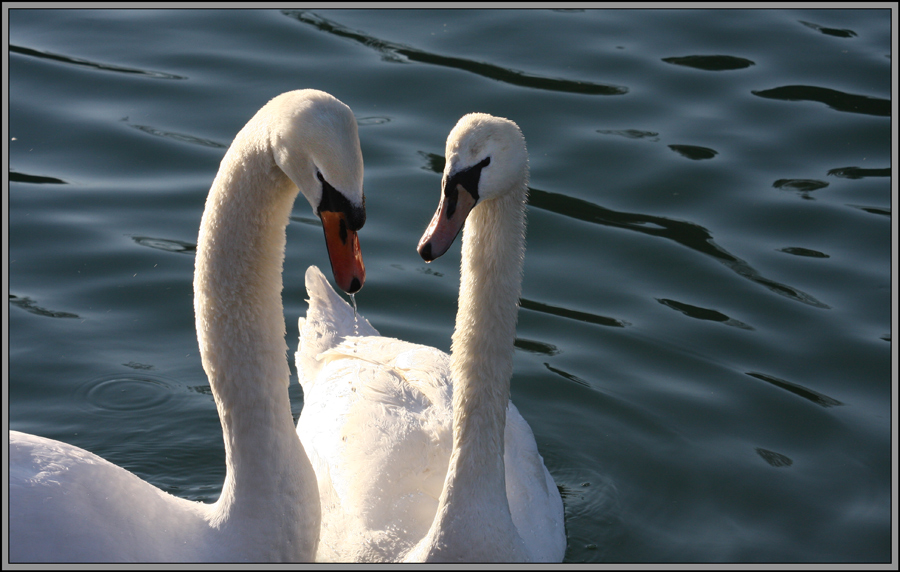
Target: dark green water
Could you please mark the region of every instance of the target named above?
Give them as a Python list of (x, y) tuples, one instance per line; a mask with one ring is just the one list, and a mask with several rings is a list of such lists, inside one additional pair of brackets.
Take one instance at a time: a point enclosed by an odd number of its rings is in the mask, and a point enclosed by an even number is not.
[[(437, 204), (445, 138), (460, 116), (474, 110), (516, 120), (527, 138), (531, 167), (528, 247), (512, 391), (567, 505), (568, 562), (891, 562), (895, 472), (892, 455), (897, 377), (892, 374), (892, 169), (891, 14), (886, 11), (580, 11), (28, 11), (12, 10), (9, 22), (9, 308), (9, 426), (87, 448), (175, 495), (212, 502), (224, 479), (224, 453), (218, 417), (198, 355), (192, 305), (193, 250), (206, 193), (225, 150), (240, 127), (274, 94), (308, 86), (328, 91), (352, 107), (360, 125), (368, 219), (360, 235), (369, 279), (357, 299), (361, 313), (383, 334), (449, 350), (458, 286), (459, 247), (427, 266), (414, 249)], [(288, 229), (284, 299), (288, 346), (297, 348), (297, 317), (305, 314), (304, 270), (311, 264), (329, 268), (317, 220), (300, 200)], [(291, 391), (296, 416), (303, 406), (295, 375)]]

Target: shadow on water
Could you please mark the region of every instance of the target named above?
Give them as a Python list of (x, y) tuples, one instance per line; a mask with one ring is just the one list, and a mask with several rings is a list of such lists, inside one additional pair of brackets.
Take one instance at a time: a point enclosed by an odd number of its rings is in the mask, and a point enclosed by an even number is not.
[(380, 53), (385, 61), (397, 63), (415, 62), (461, 70), (508, 84), (537, 89), (589, 95), (623, 95), (628, 92), (628, 88), (621, 86), (600, 84), (589, 82), (544, 77), (517, 70), (509, 69), (487, 63), (461, 58), (433, 54), (422, 50), (372, 37), (358, 31), (351, 30), (339, 24), (303, 10), (284, 10), (283, 14), (304, 24), (311, 25), (324, 32), (355, 41)]

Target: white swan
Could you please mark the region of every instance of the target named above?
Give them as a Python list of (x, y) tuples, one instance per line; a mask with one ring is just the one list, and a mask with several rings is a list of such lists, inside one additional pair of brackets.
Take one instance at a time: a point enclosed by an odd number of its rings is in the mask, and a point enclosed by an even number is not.
[(322, 531), (316, 560), (345, 561), (562, 561), (566, 546), (561, 497), (539, 454), (530, 428), (509, 399), (516, 323), (522, 276), (527, 185), (527, 155), (523, 136), (514, 122), (482, 114), (464, 116), (448, 136), (441, 204), (418, 249), (429, 262), (446, 251), (465, 222), (459, 302), (451, 356), (432, 348), (380, 336), (364, 318), (354, 319), (354, 313), (313, 266), (307, 271), (306, 282), (310, 298), (308, 315), (300, 320), (300, 343), (296, 357), (305, 402), (297, 428), (317, 475), (322, 506)]
[(196, 325), (203, 366), (209, 378), (223, 429), (226, 457), (226, 477), (220, 498), (214, 505), (188, 501), (166, 493), (124, 469), (82, 449), (53, 440), (11, 431), (9, 497), (11, 562), (190, 561), (311, 561), (316, 551), (320, 523), (319, 501), (314, 472), (294, 430), (288, 394), (289, 375), (281, 294), (286, 225), (299, 187), (322, 220), (336, 278), (344, 290), (357, 291), (365, 280), (356, 232), (365, 219), (362, 185), (363, 165), (355, 119), (348, 107), (330, 95), (313, 89), (284, 93), (268, 103), (243, 128), (224, 157), (208, 196), (199, 232), (194, 280)]

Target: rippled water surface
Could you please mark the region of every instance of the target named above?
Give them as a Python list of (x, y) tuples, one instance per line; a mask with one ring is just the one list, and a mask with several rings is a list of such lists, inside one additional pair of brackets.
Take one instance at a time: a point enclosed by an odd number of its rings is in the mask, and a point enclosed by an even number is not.
[[(224, 449), (216, 410), (198, 354), (192, 307), (192, 276), (197, 230), (208, 187), (234, 134), (271, 96), (309, 86), (330, 92), (353, 108), (360, 127), (368, 218), (360, 237), (369, 278), (357, 299), (360, 311), (383, 334), (449, 350), (458, 287), (459, 246), (428, 266), (416, 255), (415, 246), (438, 201), (445, 137), (461, 115), (476, 110), (514, 119), (527, 137), (531, 165), (528, 243), (512, 393), (565, 500), (569, 562), (891, 562), (892, 552), (892, 419), (897, 377), (892, 377), (892, 89), (891, 13), (883, 10), (698, 11), (608, 10), (428, 11), (34, 11), (12, 10), (9, 15), (9, 427), (80, 445), (181, 497), (210, 502), (218, 497), (224, 477)], [(301, 198), (288, 228), (284, 297), (287, 344), (296, 349), (297, 317), (305, 314), (304, 270), (311, 264), (329, 268), (318, 221)], [(290, 392), (296, 416), (304, 404), (295, 371)]]

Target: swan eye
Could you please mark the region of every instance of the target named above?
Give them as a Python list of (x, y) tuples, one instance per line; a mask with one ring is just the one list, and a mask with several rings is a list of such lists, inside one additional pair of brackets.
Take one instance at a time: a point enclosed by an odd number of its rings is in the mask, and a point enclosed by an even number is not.
[(361, 229), (364, 224), (366, 219), (365, 204), (364, 196), (361, 208), (353, 206), (343, 193), (340, 192), (324, 179), (320, 172), (317, 171), (317, 177), (322, 183), (322, 196), (316, 212), (320, 216), (323, 211), (343, 213), (347, 220), (347, 228), (353, 231), (357, 231)]
[(445, 182), (444, 191), (445, 195), (456, 192), (457, 185), (461, 185), (477, 202), (479, 199), (479, 186), (481, 171), (490, 164), (492, 158), (488, 157), (479, 163), (462, 171), (458, 172), (452, 176)]

